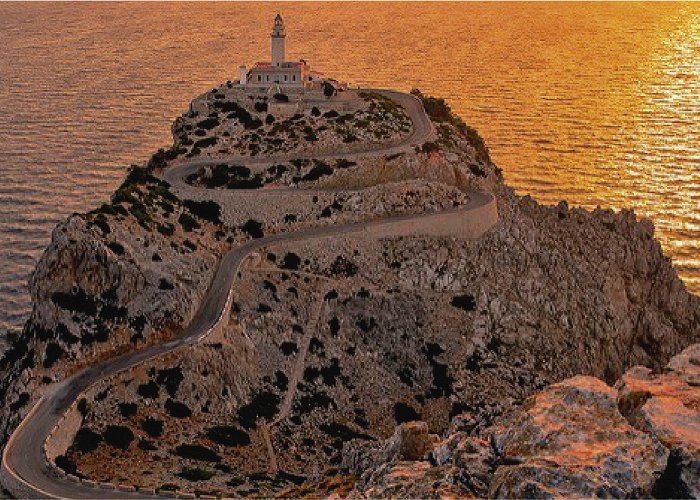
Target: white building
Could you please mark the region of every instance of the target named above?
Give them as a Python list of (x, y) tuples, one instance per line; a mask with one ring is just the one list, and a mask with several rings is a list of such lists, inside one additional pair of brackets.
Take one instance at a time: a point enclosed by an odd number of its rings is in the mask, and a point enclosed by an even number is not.
[(258, 62), (249, 70), (244, 66), (240, 66), (240, 78), (239, 82), (241, 85), (262, 86), (278, 85), (309, 86), (312, 82), (321, 80), (320, 74), (312, 71), (306, 61), (286, 61), (285, 46), (286, 33), (282, 16), (278, 13), (275, 18), (271, 35), (271, 62)]

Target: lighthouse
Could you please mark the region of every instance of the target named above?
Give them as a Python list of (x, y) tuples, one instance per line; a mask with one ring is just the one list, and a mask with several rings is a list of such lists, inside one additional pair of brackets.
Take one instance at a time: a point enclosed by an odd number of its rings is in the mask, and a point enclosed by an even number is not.
[(239, 85), (244, 86), (257, 86), (261, 87), (280, 86), (295, 86), (310, 87), (316, 82), (322, 80), (321, 74), (311, 70), (308, 63), (303, 59), (296, 61), (287, 61), (285, 49), (286, 30), (282, 17), (279, 13), (275, 16), (271, 36), (271, 59), (267, 61), (259, 61), (249, 70), (243, 65), (239, 67)]
[(272, 66), (281, 67), (285, 61), (285, 42), (286, 34), (283, 20), (280, 14), (278, 13), (275, 18), (271, 35), (271, 60)]

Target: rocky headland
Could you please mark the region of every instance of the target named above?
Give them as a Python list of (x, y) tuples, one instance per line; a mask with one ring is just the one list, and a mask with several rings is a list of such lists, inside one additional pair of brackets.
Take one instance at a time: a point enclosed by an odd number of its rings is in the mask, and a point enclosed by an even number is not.
[[(121, 356), (175, 341), (204, 307), (225, 256), (258, 240), (284, 234), (308, 234), (304, 238), (275, 240), (247, 254), (234, 275), (229, 301), (214, 332), (99, 378), (80, 392), (62, 442), (51, 446), (49, 467), (86, 481), (107, 482), (169, 494), (387, 497), (700, 496), (700, 347), (700, 299), (688, 293), (655, 238), (653, 225), (630, 212), (542, 206), (531, 198), (518, 196), (507, 186), (478, 134), (450, 112), (443, 100), (416, 94), (427, 124), (418, 123), (409, 96), (347, 90), (336, 97), (252, 94), (226, 83), (195, 99), (173, 126), (174, 146), (156, 153), (147, 165), (133, 166), (109, 202), (87, 214), (75, 214), (57, 228), (29, 283), (34, 311), (1, 360), (2, 436), (7, 439), (37, 401), (66, 379)], [(478, 227), (481, 212), (470, 212), (480, 195), (495, 201), (499, 218), (465, 235), (437, 220), (414, 234), (383, 230), (382, 220), (465, 212)], [(375, 229), (331, 234), (321, 228), (361, 226), (370, 221)]]

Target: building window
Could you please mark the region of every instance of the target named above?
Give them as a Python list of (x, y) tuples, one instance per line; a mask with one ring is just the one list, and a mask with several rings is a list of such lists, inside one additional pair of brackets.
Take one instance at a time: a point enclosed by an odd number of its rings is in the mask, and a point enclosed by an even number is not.
[(266, 81), (269, 82), (269, 75), (266, 75)]
[(257, 75), (257, 78), (258, 82), (261, 82), (261, 75)]
[(296, 81), (296, 75), (292, 75), (292, 81)]
[(284, 75), (284, 80), (285, 82), (288, 81), (288, 75)]

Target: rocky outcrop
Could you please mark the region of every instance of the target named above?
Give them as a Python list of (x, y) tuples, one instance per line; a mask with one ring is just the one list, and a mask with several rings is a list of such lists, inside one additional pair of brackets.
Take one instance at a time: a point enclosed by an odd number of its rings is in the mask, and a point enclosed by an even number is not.
[(344, 466), (360, 476), (350, 497), (386, 498), (391, 497), (438, 498), (445, 497), (481, 497), (487, 492), (489, 472), (488, 456), (489, 450), (485, 441), (467, 436), (463, 433), (457, 433), (442, 441), (435, 435), (429, 433), (426, 422), (413, 421), (398, 426), (392, 437), (378, 447), (358, 449), (349, 446), (344, 452)]
[(633, 428), (618, 411), (616, 398), (617, 392), (598, 379), (590, 377), (574, 377), (552, 386), (528, 400), (516, 418), (505, 427), (498, 426), (492, 434), (498, 459), (514, 465), (500, 465), (495, 472), (489, 490), (489, 496), (509, 498), (563, 496), (568, 497), (648, 497), (665, 467), (668, 453), (666, 449), (646, 434)]
[(638, 366), (628, 371), (616, 385), (619, 391), (618, 402), (622, 412), (636, 428), (651, 435), (670, 450), (669, 465), (655, 492), (659, 495), (671, 497), (700, 497), (700, 344), (696, 344), (673, 358), (663, 372), (657, 373), (645, 367)]
[[(359, 477), (352, 495), (380, 498), (398, 496), (431, 498), (448, 495), (506, 498), (599, 497), (632, 498), (644, 497), (681, 498), (698, 498), (700, 399), (700, 344), (695, 344), (673, 358), (661, 374), (641, 366), (631, 368), (612, 388), (595, 377), (577, 376), (553, 385), (527, 399), (523, 405), (488, 428), (478, 432), (478, 421), (466, 413), (455, 418), (444, 439), (433, 441), (422, 421), (398, 426), (392, 438), (363, 455), (350, 446), (345, 451), (345, 466)], [(396, 453), (402, 443), (435, 443), (428, 449), (420, 445), (419, 453), (405, 454)], [(371, 456), (372, 460), (356, 460), (360, 456)]]

